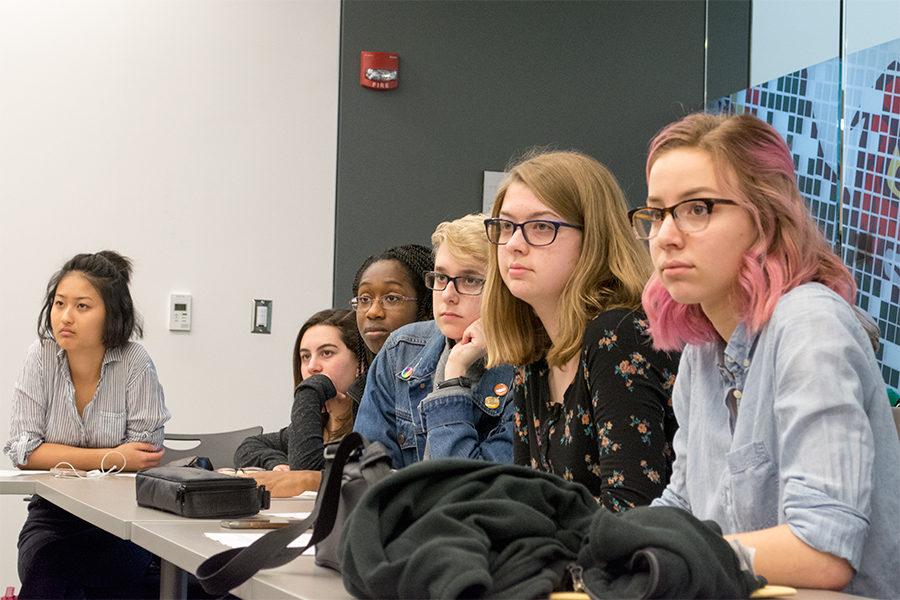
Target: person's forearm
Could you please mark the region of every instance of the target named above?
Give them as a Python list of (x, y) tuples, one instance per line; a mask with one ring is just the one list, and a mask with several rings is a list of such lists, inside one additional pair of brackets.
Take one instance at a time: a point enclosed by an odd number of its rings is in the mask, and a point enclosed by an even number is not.
[(272, 432), (246, 438), (238, 447), (235, 452), (234, 461), (235, 467), (259, 467), (269, 469), (278, 464), (287, 464), (287, 447), (282, 442), (282, 438), (287, 439), (287, 435), (282, 435), (282, 432)]
[[(27, 469), (50, 469), (62, 462), (67, 462), (79, 469), (88, 470), (99, 468), (104, 455), (112, 449), (106, 448), (84, 448), (45, 442), (38, 446), (29, 456), (25, 464), (20, 467)], [(121, 456), (113, 453), (105, 461), (104, 466), (108, 467), (117, 464), (121, 464)]]
[(313, 387), (306, 388), (298, 387), (291, 413), (291, 421), (287, 457), (291, 470), (319, 470), (324, 468), (324, 460), (323, 451), (324, 447), (322, 417), (322, 406), (325, 400), (322, 392)]
[(792, 532), (788, 525), (784, 524), (772, 528), (724, 536), (728, 539), (737, 539), (744, 545), (755, 549), (754, 568), (756, 573), (765, 577), (769, 583), (796, 587), (840, 590), (847, 586), (854, 575), (854, 571), (847, 560), (815, 549), (804, 542)]

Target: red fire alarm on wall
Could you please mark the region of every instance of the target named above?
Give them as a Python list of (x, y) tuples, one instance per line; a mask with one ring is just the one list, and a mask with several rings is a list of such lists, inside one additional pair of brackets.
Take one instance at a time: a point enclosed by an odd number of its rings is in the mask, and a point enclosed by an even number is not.
[(394, 53), (362, 51), (360, 57), (360, 86), (378, 90), (389, 90), (398, 88), (398, 77), (399, 55)]

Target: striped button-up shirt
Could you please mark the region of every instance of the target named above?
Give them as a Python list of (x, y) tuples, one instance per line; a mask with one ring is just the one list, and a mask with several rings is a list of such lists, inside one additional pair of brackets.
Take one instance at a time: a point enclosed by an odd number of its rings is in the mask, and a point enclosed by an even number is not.
[(10, 434), (3, 451), (15, 465), (23, 465), (32, 451), (44, 442), (89, 448), (112, 448), (126, 442), (148, 442), (162, 447), (165, 423), (171, 416), (165, 406), (163, 390), (158, 380), (155, 367), (148, 353), (141, 345), (132, 342), (106, 351), (101, 368), (100, 379), (93, 399), (79, 416), (76, 406), (75, 392), (65, 351), (53, 339), (35, 340), (29, 349), (23, 368), (15, 386), (11, 413)]

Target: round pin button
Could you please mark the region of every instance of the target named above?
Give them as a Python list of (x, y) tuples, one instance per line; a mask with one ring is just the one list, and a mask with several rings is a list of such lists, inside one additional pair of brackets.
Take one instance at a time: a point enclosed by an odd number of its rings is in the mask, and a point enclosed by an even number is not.
[(399, 376), (403, 379), (406, 380), (410, 378), (413, 372), (413, 371), (412, 367), (405, 367)]
[(494, 393), (498, 396), (503, 396), (507, 394), (509, 390), (508, 385), (501, 383), (497, 383), (493, 389)]
[(484, 404), (486, 408), (491, 409), (495, 409), (499, 407), (500, 403), (500, 399), (495, 396), (487, 396), (484, 400)]

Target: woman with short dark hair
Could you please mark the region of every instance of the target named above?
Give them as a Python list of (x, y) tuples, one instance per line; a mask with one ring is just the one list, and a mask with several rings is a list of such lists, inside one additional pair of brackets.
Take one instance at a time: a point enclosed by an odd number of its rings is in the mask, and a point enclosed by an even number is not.
[[(290, 424), (279, 431), (252, 436), (245, 439), (236, 450), (234, 460), (236, 467), (259, 467), (269, 470), (321, 470), (324, 466), (323, 444), (339, 440), (351, 431), (365, 382), (366, 362), (366, 351), (358, 332), (354, 312), (344, 309), (327, 309), (315, 313), (301, 326), (295, 341), (292, 360), (295, 387)], [(317, 479), (313, 478), (310, 485), (317, 485)]]
[[(162, 456), (163, 426), (170, 417), (152, 360), (142, 346), (128, 340), (143, 333), (128, 289), (132, 262), (112, 250), (74, 256), (50, 279), (38, 323), (38, 338), (30, 348), (14, 389), (9, 438), (3, 450), (16, 466), (31, 469), (50, 469), (62, 463), (84, 470), (118, 467), (131, 471), (157, 466)], [(29, 514), (19, 538), (19, 576), (22, 583), (21, 598), (82, 596), (95, 589), (107, 594), (137, 586), (150, 561), (150, 554), (127, 541), (121, 540), (35, 496), (29, 505)], [(116, 564), (116, 569), (105, 569), (106, 564)]]

